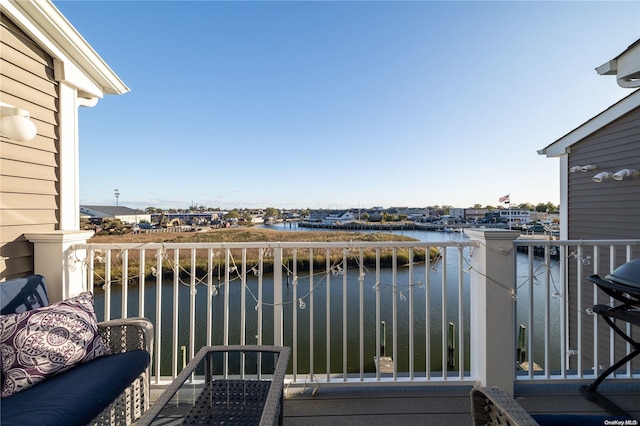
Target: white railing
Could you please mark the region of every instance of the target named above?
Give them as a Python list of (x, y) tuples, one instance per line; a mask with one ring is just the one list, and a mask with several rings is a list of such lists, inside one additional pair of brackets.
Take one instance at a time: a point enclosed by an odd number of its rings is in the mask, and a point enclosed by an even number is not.
[[(517, 302), (518, 351), (520, 367), (516, 375), (517, 381), (570, 379), (593, 380), (604, 370), (631, 351), (631, 345), (613, 332), (598, 315), (594, 315), (592, 309), (595, 304), (620, 305), (587, 279), (588, 275), (599, 275), (603, 278), (618, 267), (630, 260), (640, 256), (640, 240), (580, 240), (576, 241), (532, 240), (517, 240), (513, 243), (517, 250), (527, 252), (517, 258), (516, 276)], [(610, 375), (609, 379), (621, 379), (640, 378), (640, 360), (636, 360)], [(637, 335), (640, 331), (627, 323), (622, 325), (628, 336)]]
[(156, 324), (153, 381), (160, 383), (163, 377), (174, 377), (202, 345), (227, 344), (284, 344), (292, 348), (290, 375), (293, 383), (460, 382), (471, 380), (470, 373), (468, 274), (464, 274), (470, 243), (449, 241), (436, 243), (418, 242), (369, 243), (365, 242), (295, 243), (264, 243), (88, 244), (75, 247), (87, 250), (87, 288), (95, 293), (99, 321), (116, 317), (146, 316)]
[[(614, 303), (585, 278), (592, 274), (605, 275), (632, 258), (640, 256), (640, 240), (590, 241), (528, 240), (502, 240), (491, 247), (491, 237), (484, 242), (472, 241), (370, 243), (366, 242), (296, 243), (265, 243), (79, 244), (73, 248), (88, 253), (85, 261), (87, 288), (96, 294), (98, 320), (145, 315), (156, 324), (152, 383), (159, 384), (176, 377), (184, 364), (204, 345), (249, 344), (287, 345), (293, 349), (288, 378), (293, 385), (476, 383), (503, 379), (500, 370), (510, 370), (516, 381), (592, 380), (604, 369), (629, 351), (631, 347), (588, 310), (597, 303)], [(491, 309), (508, 312), (515, 305), (513, 336), (502, 335), (495, 338), (490, 318), (470, 317)], [(609, 377), (624, 379), (640, 377), (638, 359)], [(508, 256), (513, 260), (513, 272), (503, 265), (496, 271), (487, 266), (501, 262)], [(494, 342), (485, 348), (470, 347), (480, 337)], [(630, 335), (640, 333), (632, 326), (624, 325)], [(487, 287), (484, 297), (477, 289)]]

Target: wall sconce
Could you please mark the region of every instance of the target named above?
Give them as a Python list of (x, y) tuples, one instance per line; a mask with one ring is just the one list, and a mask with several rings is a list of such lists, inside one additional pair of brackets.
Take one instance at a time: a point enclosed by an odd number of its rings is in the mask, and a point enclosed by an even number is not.
[(576, 172), (580, 171), (585, 172), (598, 169), (596, 165), (585, 165), (583, 166), (574, 166), (570, 168), (569, 167), (569, 172), (573, 173)]
[(612, 178), (619, 181), (626, 178), (633, 177), (639, 177), (640, 175), (640, 171), (633, 169), (623, 169), (613, 174)]
[(610, 172), (601, 172), (597, 174), (592, 178), (594, 182), (599, 183), (600, 183), (605, 180), (611, 179), (613, 176), (614, 175)]
[(36, 136), (37, 130), (35, 124), (31, 121), (30, 116), (28, 111), (20, 109), (4, 104), (0, 105), (0, 132), (8, 138), (11, 139), (21, 141), (28, 141), (32, 139)]

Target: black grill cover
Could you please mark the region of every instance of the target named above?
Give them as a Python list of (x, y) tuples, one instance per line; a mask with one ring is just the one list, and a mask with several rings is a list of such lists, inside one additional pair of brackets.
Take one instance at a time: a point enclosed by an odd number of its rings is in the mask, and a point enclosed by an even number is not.
[[(640, 258), (628, 262), (615, 269), (612, 273), (608, 275), (603, 279), (596, 275), (588, 276), (587, 280), (594, 283), (609, 295), (621, 301), (628, 303), (636, 304), (640, 299)], [(625, 293), (636, 301), (625, 296)]]
[(640, 258), (629, 261), (617, 268), (610, 274), (605, 277), (604, 279), (629, 286), (637, 292), (640, 292)]

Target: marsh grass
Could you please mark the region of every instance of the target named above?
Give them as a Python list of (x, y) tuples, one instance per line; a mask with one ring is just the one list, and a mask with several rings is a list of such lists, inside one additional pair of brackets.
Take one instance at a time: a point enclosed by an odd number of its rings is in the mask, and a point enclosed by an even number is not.
[[(416, 241), (415, 239), (400, 235), (380, 233), (282, 231), (249, 228), (231, 228), (199, 233), (166, 233), (95, 236), (88, 243), (189, 243), (236, 242), (346, 242), (352, 241), (381, 242)], [(191, 249), (178, 252), (178, 264), (174, 263), (174, 251), (168, 249), (162, 260), (162, 276), (167, 279), (172, 279), (177, 272), (181, 279), (187, 279), (194, 270), (196, 277), (206, 277), (208, 270), (208, 249), (197, 249), (195, 265), (191, 265)], [(295, 258), (297, 272), (308, 271), (312, 262), (314, 271), (319, 271), (326, 267), (327, 257), (325, 250), (314, 250), (312, 260), (307, 249), (298, 249)], [(140, 274), (140, 250), (129, 250), (127, 257), (128, 261), (127, 276), (130, 283), (136, 283)], [(145, 279), (154, 279), (155, 272), (151, 269), (156, 267), (158, 254), (156, 250), (145, 250)], [(111, 281), (123, 280), (122, 254), (112, 254), (111, 271)], [(260, 267), (260, 249), (246, 249), (247, 270)], [(97, 261), (94, 266), (94, 285), (102, 285), (105, 281), (105, 264)], [(365, 249), (362, 256), (362, 266), (373, 267), (376, 263), (376, 249)], [(393, 249), (380, 249), (380, 267), (391, 267), (393, 263)], [(213, 260), (213, 275), (225, 276), (224, 257), (219, 253)], [(344, 249), (329, 249), (329, 261), (332, 266), (343, 263)], [(294, 249), (283, 249), (283, 263), (291, 272), (294, 268)], [(342, 268), (351, 268), (360, 266), (360, 255), (358, 250), (347, 255), (347, 264)], [(402, 265), (409, 263), (409, 250), (399, 248), (396, 252), (396, 265)], [(274, 259), (263, 252), (262, 261), (262, 272), (267, 273), (273, 272)], [(424, 262), (426, 258), (426, 249), (415, 248), (413, 252), (413, 262)], [(242, 260), (242, 250), (233, 248), (231, 255), (234, 263), (240, 267)], [(429, 255), (433, 261), (439, 255), (437, 248), (431, 248)]]

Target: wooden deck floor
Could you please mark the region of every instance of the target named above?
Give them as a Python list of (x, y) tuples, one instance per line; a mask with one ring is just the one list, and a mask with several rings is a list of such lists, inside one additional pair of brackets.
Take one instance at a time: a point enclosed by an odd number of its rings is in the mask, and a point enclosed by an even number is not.
[[(303, 394), (290, 389), (284, 403), (284, 425), (361, 425), (365, 426), (386, 425), (472, 425), (470, 410), (469, 387), (454, 386), (448, 387), (367, 388), (341, 390), (320, 388), (315, 397), (308, 390)], [(516, 399), (530, 414), (608, 414), (600, 406), (583, 398), (579, 391), (579, 385), (573, 384), (554, 385), (529, 385), (516, 387)], [(599, 387), (600, 393), (635, 418), (640, 420), (640, 383), (628, 384), (605, 384)]]
[[(469, 386), (444, 386), (414, 387), (373, 388), (369, 387), (344, 389), (334, 388), (320, 388), (315, 397), (309, 388), (301, 394), (299, 389), (289, 389), (284, 402), (284, 424), (289, 426), (296, 425), (338, 425), (361, 426), (394, 425), (472, 425), (470, 410)], [(579, 385), (575, 383), (545, 385), (541, 384), (516, 385), (515, 398), (524, 409), (531, 414), (583, 414), (604, 415), (608, 413), (598, 405), (585, 399), (579, 392)], [(604, 382), (598, 392), (634, 418), (640, 420), (640, 382), (632, 383), (610, 383)], [(164, 389), (152, 387), (151, 398), (153, 402)]]

